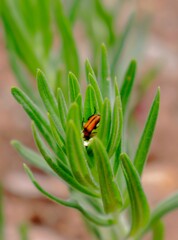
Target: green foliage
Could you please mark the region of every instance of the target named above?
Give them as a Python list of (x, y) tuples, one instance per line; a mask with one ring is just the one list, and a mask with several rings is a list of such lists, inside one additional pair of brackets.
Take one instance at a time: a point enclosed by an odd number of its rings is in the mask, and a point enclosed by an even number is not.
[[(114, 226), (109, 228), (109, 239), (115, 239), (121, 235), (121, 239), (126, 239), (130, 237), (134, 239), (139, 239), (149, 230), (153, 231), (153, 240), (157, 236), (163, 237), (163, 226), (160, 220), (164, 214), (173, 209), (178, 207), (177, 202), (177, 194), (159, 205), (150, 215), (149, 207), (140, 179), (146, 159), (153, 135), (158, 114), (160, 98), (160, 93), (159, 88), (156, 95), (146, 122), (133, 162), (123, 150), (122, 142), (125, 134), (122, 130), (126, 127), (123, 118), (123, 106), (127, 110), (135, 76), (136, 66), (136, 62), (131, 60), (120, 92), (116, 79), (109, 78), (109, 84), (106, 84), (105, 89), (101, 87), (106, 78), (97, 78), (88, 60), (86, 62), (86, 70), (87, 84), (85, 96), (82, 97), (80, 85), (76, 76), (70, 72), (68, 79), (69, 99), (66, 99), (61, 89), (58, 89), (56, 97), (52, 92), (47, 79), (42, 72), (38, 69), (37, 79), (37, 83), (40, 96), (47, 113), (42, 114), (36, 104), (26, 96), (24, 92), (17, 88), (12, 88), (12, 93), (18, 103), (20, 103), (33, 122), (32, 127), (34, 139), (41, 155), (41, 156), (15, 140), (12, 143), (22, 156), (30, 163), (35, 164), (46, 172), (51, 173), (65, 182), (69, 188), (70, 196), (69, 200), (63, 200), (56, 197), (45, 191), (36, 180), (29, 168), (25, 164), (25, 169), (30, 178), (39, 191), (50, 199), (65, 206), (78, 209), (88, 221), (88, 224), (99, 239), (107, 239), (102, 232), (97, 226)], [(102, 44), (100, 69), (105, 68), (108, 63), (105, 45)], [(113, 227), (117, 224), (121, 225), (120, 220), (126, 213), (128, 217), (127, 221), (128, 229), (122, 226), (122, 231)], [(83, 121), (88, 122), (91, 115), (94, 120), (88, 125), (92, 130), (84, 129), (89, 132), (89, 139), (86, 138), (83, 129)], [(94, 122), (95, 118), (94, 114), (99, 114), (101, 119), (97, 126)], [(106, 72), (110, 72), (109, 66)], [(96, 227), (92, 227), (91, 222)]]

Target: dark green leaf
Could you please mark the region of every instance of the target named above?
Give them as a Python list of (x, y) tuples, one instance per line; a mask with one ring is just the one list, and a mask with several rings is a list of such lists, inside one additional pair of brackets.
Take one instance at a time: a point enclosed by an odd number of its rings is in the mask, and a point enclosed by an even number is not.
[(100, 186), (103, 204), (104, 205), (104, 209), (106, 213), (110, 213), (116, 211), (117, 209), (121, 209), (122, 205), (122, 199), (121, 194), (118, 187), (114, 181), (113, 175), (109, 159), (106, 151), (101, 141), (96, 137), (94, 137), (92, 141), (92, 147), (94, 154), (94, 158), (97, 164), (97, 168), (98, 172)]
[(147, 200), (140, 181), (140, 178), (134, 166), (128, 156), (124, 153), (120, 154), (120, 159), (122, 163), (122, 167), (127, 185), (128, 192), (130, 200), (131, 208), (132, 222), (130, 231), (129, 235), (131, 236), (135, 235), (140, 228), (143, 228), (148, 222), (150, 214), (149, 207)]
[(145, 126), (137, 149), (134, 160), (134, 164), (136, 168), (140, 175), (142, 174), (145, 163), (147, 159), (147, 154), (148, 156), (149, 149), (152, 139), (156, 123), (158, 115), (159, 108), (160, 102), (160, 91), (159, 88), (152, 104)]

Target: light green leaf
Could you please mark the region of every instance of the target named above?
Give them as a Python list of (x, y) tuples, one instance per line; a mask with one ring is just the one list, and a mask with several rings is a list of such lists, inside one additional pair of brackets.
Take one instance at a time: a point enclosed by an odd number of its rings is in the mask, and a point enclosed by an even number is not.
[(97, 136), (102, 142), (105, 147), (109, 146), (108, 145), (109, 139), (111, 128), (111, 107), (110, 102), (108, 98), (107, 97), (104, 101), (102, 108), (101, 117), (100, 123), (99, 124)]
[[(96, 194), (83, 186), (74, 179), (69, 169), (60, 159), (55, 157), (46, 147), (39, 135), (34, 126), (32, 124), (33, 130), (32, 128), (33, 132), (34, 138), (39, 150), (43, 156), (45, 160), (52, 170), (70, 186), (75, 189), (79, 190), (79, 191), (94, 197), (98, 197), (98, 194)], [(54, 161), (55, 159), (55, 163)]]
[(84, 109), (84, 120), (87, 121), (89, 117), (96, 113), (98, 113), (98, 104), (94, 88), (89, 84), (87, 87), (85, 96)]
[(123, 114), (125, 114), (127, 107), (130, 96), (132, 89), (135, 77), (136, 71), (136, 61), (134, 60), (133, 59), (130, 63), (125, 75), (123, 83), (121, 89), (120, 93), (121, 97), (123, 112)]
[(115, 211), (121, 209), (122, 205), (122, 199), (121, 194), (118, 187), (114, 181), (113, 175), (109, 159), (106, 151), (101, 141), (96, 137), (94, 137), (91, 144), (92, 144), (92, 148), (94, 153), (94, 158), (96, 162), (97, 166), (98, 173), (100, 186), (103, 204), (104, 205), (104, 209), (106, 213), (110, 213)]
[(143, 228), (148, 222), (150, 214), (149, 207), (147, 200), (140, 181), (140, 178), (134, 166), (128, 156), (124, 153), (120, 154), (120, 159), (122, 164), (122, 168), (125, 178), (127, 185), (128, 192), (130, 200), (131, 208), (132, 222), (130, 231), (129, 235), (131, 236), (135, 235), (140, 228)]
[(89, 80), (89, 74), (91, 74), (95, 79), (96, 77), (94, 71), (88, 59), (85, 61), (85, 68), (87, 83), (91, 82)]
[(88, 166), (87, 161), (87, 155), (82, 141), (80, 132), (79, 132), (74, 123), (71, 119), (68, 123), (67, 134), (67, 139), (66, 148), (67, 154), (73, 175), (77, 180), (85, 186), (88, 186), (93, 188), (96, 189), (96, 184), (94, 181)]
[(101, 92), (100, 90), (97, 82), (95, 76), (93, 76), (90, 72), (88, 78), (89, 78), (89, 82), (93, 87), (94, 88), (97, 100), (99, 109), (99, 112), (101, 112), (103, 100), (102, 97)]
[(78, 104), (75, 102), (73, 102), (70, 106), (67, 117), (67, 121), (68, 123), (71, 119), (72, 120), (77, 128), (77, 130), (81, 130), (81, 127), (80, 116)]
[(147, 159), (147, 157), (152, 139), (156, 123), (158, 115), (160, 102), (160, 91), (159, 88), (152, 104), (147, 120), (137, 149), (134, 159), (134, 164), (136, 168), (140, 175), (142, 174), (145, 163)]
[(78, 80), (75, 75), (71, 72), (70, 72), (68, 76), (69, 88), (69, 94), (70, 100), (69, 98), (70, 103), (74, 102), (76, 99), (78, 95), (79, 93), (80, 95), (80, 86)]
[(114, 153), (116, 148), (118, 147), (121, 140), (122, 131), (123, 119), (122, 110), (122, 106), (120, 98), (120, 96), (117, 96), (115, 99), (113, 112), (112, 121), (111, 132), (110, 137), (108, 143), (107, 149), (109, 157), (111, 157)]
[(60, 119), (57, 102), (52, 91), (48, 85), (47, 81), (44, 74), (39, 70), (37, 72), (37, 79), (38, 89), (42, 100), (45, 106), (47, 111), (48, 111), (56, 126), (57, 127), (60, 134), (61, 141), (64, 142), (64, 140), (65, 134), (61, 124)]
[(23, 223), (23, 224), (20, 225), (19, 230), (20, 236), (20, 240), (28, 240), (29, 239), (28, 236), (28, 229), (27, 225)]
[(101, 57), (99, 71), (100, 85), (101, 91), (103, 98), (108, 97), (110, 100), (111, 94), (111, 86), (110, 71), (108, 61), (107, 51), (105, 46), (103, 43), (101, 46)]
[(53, 174), (55, 174), (54, 173), (46, 163), (42, 157), (37, 153), (29, 148), (25, 146), (21, 143), (18, 141), (15, 140), (11, 141), (12, 146), (17, 150), (19, 154), (27, 160), (33, 166), (35, 166), (40, 169), (48, 173)]
[(53, 140), (51, 136), (51, 131), (50, 126), (40, 109), (36, 106), (24, 92), (17, 88), (12, 88), (11, 91), (12, 94), (19, 104), (21, 104), (25, 111), (28, 115), (35, 123), (41, 133), (45, 139), (52, 148), (52, 149), (56, 149), (56, 145)]
[(57, 203), (68, 207), (77, 209), (83, 214), (85, 218), (97, 225), (104, 226), (109, 226), (115, 223), (115, 220), (111, 219), (113, 218), (98, 216), (100, 215), (94, 215), (90, 212), (89, 212), (84, 208), (77, 202), (69, 199), (70, 200), (64, 200), (60, 199), (49, 193), (44, 190), (38, 183), (34, 177), (32, 173), (28, 167), (24, 164), (25, 171), (26, 171), (28, 175), (32, 182), (39, 191), (48, 198), (53, 201)]
[(60, 117), (61, 123), (63, 127), (64, 130), (66, 126), (67, 112), (68, 108), (67, 110), (67, 106), (62, 90), (59, 88), (57, 91), (57, 97), (58, 105), (58, 109)]
[(161, 221), (159, 221), (155, 223), (153, 227), (153, 235), (152, 240), (164, 240), (165, 234), (165, 227), (163, 222)]

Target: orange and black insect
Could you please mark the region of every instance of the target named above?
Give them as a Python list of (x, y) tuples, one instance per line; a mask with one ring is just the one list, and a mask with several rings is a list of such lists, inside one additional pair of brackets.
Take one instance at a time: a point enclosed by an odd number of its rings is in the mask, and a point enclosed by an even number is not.
[(83, 132), (85, 140), (89, 140), (92, 136), (92, 131), (97, 128), (97, 125), (100, 121), (100, 116), (99, 114), (95, 114), (89, 117), (87, 122), (84, 124), (83, 128)]

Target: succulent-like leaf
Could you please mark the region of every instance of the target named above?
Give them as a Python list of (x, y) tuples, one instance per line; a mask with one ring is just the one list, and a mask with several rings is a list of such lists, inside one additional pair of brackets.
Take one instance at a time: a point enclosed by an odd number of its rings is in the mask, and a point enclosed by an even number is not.
[(105, 212), (110, 213), (118, 210), (121, 209), (122, 205), (122, 197), (119, 189), (114, 180), (110, 162), (105, 148), (100, 140), (96, 137), (94, 137), (92, 141), (92, 147), (94, 154), (94, 158), (96, 162), (97, 166), (98, 173), (100, 186), (101, 194)]
[(87, 83), (91, 82), (89, 80), (89, 74), (91, 74), (95, 79), (96, 77), (94, 71), (88, 59), (85, 61), (85, 68)]
[[(72, 120), (77, 128), (77, 130), (81, 130), (81, 124), (80, 119), (81, 121), (80, 117), (79, 108), (77, 103), (75, 102), (73, 102), (70, 106), (67, 117), (67, 123), (71, 120)], [(67, 127), (68, 129), (68, 126)]]
[(80, 133), (71, 119), (68, 123), (67, 134), (67, 141), (66, 146), (67, 154), (69, 161), (72, 173), (73, 173), (73, 175), (78, 181), (79, 182), (85, 186), (92, 186), (92, 188), (96, 188), (96, 184), (95, 184), (88, 166), (87, 161), (86, 154), (83, 143), (81, 137)]
[(132, 60), (129, 65), (125, 75), (123, 83), (121, 89), (120, 93), (121, 97), (123, 112), (124, 115), (127, 108), (128, 103), (132, 89), (135, 77), (136, 71), (136, 61), (134, 60)]
[(25, 158), (28, 162), (29, 163), (48, 173), (53, 174), (55, 174), (54, 173), (48, 165), (40, 155), (34, 151), (29, 148), (25, 146), (21, 143), (18, 141), (14, 140), (12, 141), (11, 142), (12, 146), (16, 149), (21, 156)]
[(89, 117), (96, 113), (98, 113), (98, 104), (94, 88), (89, 84), (87, 87), (85, 96), (84, 109), (84, 120), (87, 121)]
[(74, 102), (76, 99), (78, 95), (79, 93), (80, 95), (80, 88), (78, 80), (75, 75), (71, 72), (70, 71), (68, 78), (69, 85), (69, 89), (70, 103)]
[(150, 214), (149, 207), (146, 197), (141, 184), (139, 176), (134, 166), (128, 156), (124, 153), (120, 154), (120, 159), (122, 163), (122, 167), (127, 185), (128, 192), (130, 200), (132, 220), (131, 227), (129, 235), (132, 236), (136, 234), (139, 229), (144, 227), (148, 222)]
[(103, 100), (102, 97), (101, 92), (100, 90), (96, 79), (95, 76), (93, 76), (90, 72), (89, 75), (89, 81), (90, 83), (93, 87), (94, 88), (97, 100), (99, 109), (99, 112), (101, 112)]
[(57, 97), (58, 105), (58, 109), (60, 117), (61, 123), (63, 127), (64, 130), (66, 126), (67, 112), (67, 106), (62, 90), (59, 88), (57, 91)]
[(102, 142), (105, 147), (107, 147), (109, 139), (111, 128), (111, 107), (110, 102), (108, 98), (106, 98), (103, 104), (101, 115), (101, 118), (98, 130), (97, 136)]
[(57, 102), (52, 91), (48, 85), (47, 81), (44, 74), (39, 70), (37, 72), (37, 79), (38, 89), (43, 102), (46, 108), (46, 109), (49, 113), (54, 122), (57, 127), (60, 134), (61, 141), (65, 142), (64, 141), (64, 138), (65, 134), (61, 124), (60, 122), (60, 118), (58, 108)]
[(103, 98), (108, 97), (110, 100), (111, 94), (111, 86), (110, 71), (108, 61), (107, 51), (105, 46), (106, 45), (102, 44), (101, 49), (101, 58), (100, 62), (101, 61), (99, 70), (100, 84), (101, 91)]
[(159, 240), (157, 239), (161, 240), (164, 240), (165, 238), (164, 239), (165, 235), (165, 227), (163, 222), (161, 221), (159, 221), (155, 223), (153, 227), (153, 235), (152, 240)]
[(86, 218), (87, 219), (95, 224), (102, 226), (109, 226), (114, 224), (116, 222), (112, 218), (99, 216), (100, 215), (94, 215), (83, 208), (78, 202), (71, 200), (64, 200), (60, 199), (49, 193), (44, 190), (39, 184), (34, 177), (32, 173), (28, 167), (24, 164), (25, 171), (26, 171), (28, 175), (32, 182), (39, 191), (48, 198), (57, 203), (68, 207), (78, 209)]
[(33, 132), (34, 138), (39, 150), (47, 163), (56, 174), (66, 182), (70, 186), (84, 193), (94, 197), (97, 197), (98, 195), (86, 188), (76, 181), (73, 177), (71, 173), (69, 168), (58, 158), (57, 158), (53, 155), (51, 153), (46, 147), (39, 135), (34, 126), (32, 124), (33, 130), (32, 128)]
[(152, 139), (156, 123), (158, 115), (160, 102), (160, 91), (159, 88), (152, 104), (147, 120), (141, 137), (134, 159), (134, 164), (136, 168), (140, 175), (142, 174), (145, 163), (147, 159), (147, 154), (148, 156), (149, 149)]
[(121, 140), (122, 132), (123, 119), (122, 110), (122, 106), (120, 98), (120, 96), (117, 96), (115, 99), (113, 113), (112, 120), (112, 124), (110, 137), (108, 143), (107, 149), (109, 157), (111, 157), (114, 153), (116, 148), (118, 147)]
[(56, 148), (56, 143), (55, 145), (51, 135), (51, 131), (50, 126), (43, 114), (40, 110), (30, 99), (24, 92), (17, 88), (12, 88), (11, 90), (12, 94), (19, 104), (21, 104), (25, 111), (28, 115), (35, 123), (37, 127), (43, 136), (50, 146), (54, 149)]

